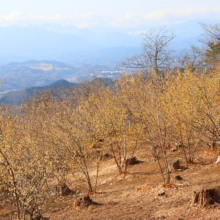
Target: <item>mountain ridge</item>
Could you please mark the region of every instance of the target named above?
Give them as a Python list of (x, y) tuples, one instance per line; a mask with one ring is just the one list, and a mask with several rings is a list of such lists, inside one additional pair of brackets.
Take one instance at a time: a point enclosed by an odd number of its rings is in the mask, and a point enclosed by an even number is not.
[[(13, 91), (8, 92), (4, 94), (2, 94), (1, 100), (1, 104), (5, 104), (10, 105), (17, 106), (24, 102), (35, 94), (39, 92), (42, 92), (47, 90), (52, 89), (55, 91), (56, 91), (69, 88), (76, 88), (83, 83), (73, 83), (66, 81), (68, 80), (60, 79), (48, 85), (44, 86), (29, 87), (23, 88), (19, 90)], [(114, 83), (112, 79), (104, 78), (96, 78), (91, 81), (93, 83), (94, 83), (98, 81), (102, 83), (106, 86), (109, 86)]]
[(29, 60), (24, 62), (12, 62), (8, 64), (2, 65), (0, 67), (1, 89), (2, 92), (11, 91), (21, 89), (26, 87), (41, 86), (45, 86), (54, 82), (60, 79), (68, 80), (72, 82), (76, 82), (81, 81), (85, 79), (92, 79), (96, 76), (102, 76), (104, 71), (111, 71), (115, 69), (109, 66), (101, 65), (84, 64), (84, 65), (77, 67), (67, 64), (63, 62), (52, 60), (53, 61), (47, 60)]

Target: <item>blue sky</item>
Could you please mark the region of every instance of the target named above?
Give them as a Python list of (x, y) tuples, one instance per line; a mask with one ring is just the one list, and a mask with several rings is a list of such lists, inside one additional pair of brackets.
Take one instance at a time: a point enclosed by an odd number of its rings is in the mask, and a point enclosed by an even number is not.
[(64, 25), (69, 24), (82, 28), (84, 27), (99, 26), (130, 27), (135, 27), (151, 23), (160, 24), (169, 24), (187, 21), (187, 20), (202, 19), (220, 19), (220, 0), (173, 0), (92, 0), (0, 0), (1, 5), (0, 10), (0, 25), (4, 26), (11, 25), (22, 25), (39, 24), (49, 22), (59, 23)]

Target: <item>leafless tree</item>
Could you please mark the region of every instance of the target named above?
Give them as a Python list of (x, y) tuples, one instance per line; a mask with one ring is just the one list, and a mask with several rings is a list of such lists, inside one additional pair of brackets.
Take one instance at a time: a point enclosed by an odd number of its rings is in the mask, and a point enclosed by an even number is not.
[(219, 41), (220, 39), (220, 24), (208, 25), (209, 24), (200, 23), (201, 26), (204, 32), (203, 36), (204, 34), (204, 36), (210, 38), (208, 39), (213, 41), (213, 40), (217, 41), (215, 40)]
[(185, 49), (181, 51), (180, 52), (176, 61), (176, 65), (180, 70), (184, 71), (185, 68), (191, 68), (193, 72), (194, 71), (199, 68), (202, 68), (203, 66), (203, 59), (201, 57), (201, 48), (192, 45), (191, 44), (189, 49)]
[(171, 31), (166, 28), (166, 26), (164, 26), (157, 29), (152, 29), (143, 34), (142, 51), (140, 54), (133, 56), (128, 58), (122, 62), (122, 66), (126, 67), (127, 68), (134, 68), (143, 70), (148, 71), (153, 71), (158, 75), (165, 69), (170, 68), (173, 61), (173, 57), (172, 54), (174, 51), (171, 47), (170, 42), (175, 38), (175, 34)]
[(200, 23), (201, 26), (203, 30), (203, 38), (199, 40), (202, 45), (200, 54), (201, 52), (201, 57), (206, 65), (207, 66), (212, 67), (210, 68), (214, 67), (214, 68), (219, 65), (220, 56), (220, 24), (208, 24)]

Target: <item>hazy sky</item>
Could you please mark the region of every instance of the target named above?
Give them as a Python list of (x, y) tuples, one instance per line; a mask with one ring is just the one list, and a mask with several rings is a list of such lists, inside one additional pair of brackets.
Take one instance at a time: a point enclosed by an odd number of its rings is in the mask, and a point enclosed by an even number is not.
[(65, 0), (0, 0), (1, 5), (0, 10), (0, 25), (11, 25), (16, 24), (21, 25), (36, 24), (48, 22), (54, 22), (62, 24), (72, 24), (79, 27), (100, 26), (132, 27), (139, 26), (149, 23), (175, 23), (195, 19), (220, 19), (220, 0), (141, 0)]

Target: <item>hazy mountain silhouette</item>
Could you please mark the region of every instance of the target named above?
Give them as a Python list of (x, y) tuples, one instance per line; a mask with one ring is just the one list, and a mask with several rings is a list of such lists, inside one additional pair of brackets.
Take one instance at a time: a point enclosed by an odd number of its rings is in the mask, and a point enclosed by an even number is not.
[[(71, 83), (65, 80), (61, 79), (49, 85), (43, 86), (33, 87), (29, 87), (21, 89), (16, 91), (12, 91), (2, 95), (1, 99), (1, 103), (3, 104), (12, 105), (16, 106), (21, 104), (23, 102), (30, 98), (35, 94), (39, 92), (45, 91), (49, 89), (53, 89), (54, 91), (58, 91), (64, 89), (73, 87), (77, 87), (81, 84), (79, 83)], [(112, 86), (114, 83), (112, 79), (101, 78), (97, 78), (93, 80), (92, 83), (96, 83), (97, 81), (102, 83), (106, 86)]]
[(40, 86), (44, 86), (54, 82), (60, 79), (65, 79), (74, 82), (81, 81), (85, 79), (92, 79), (96, 76), (102, 76), (102, 71), (109, 71), (115, 69), (102, 65), (97, 65), (87, 64), (77, 67), (72, 66), (62, 62), (43, 60), (41, 61), (33, 60), (22, 62), (13, 62), (6, 65), (1, 65), (0, 68), (1, 90), (3, 92), (21, 89), (27, 87)]
[[(128, 55), (134, 55), (141, 46), (142, 38), (141, 33), (145, 32), (154, 27), (151, 25), (145, 25), (137, 27), (98, 27), (100, 28), (95, 27), (80, 29), (72, 25), (63, 25), (47, 23), (48, 24), (37, 25), (33, 25), (29, 27), (19, 27), (15, 26), (5, 27), (0, 27), (0, 64), (13, 61), (21, 62), (30, 59), (45, 60), (58, 60), (75, 66), (79, 66), (86, 63), (97, 64), (103, 64), (108, 65), (112, 62), (116, 62), (122, 59)], [(203, 32), (198, 22), (213, 23), (219, 22), (219, 20), (195, 20), (167, 26), (176, 33), (177, 37), (172, 43), (174, 49), (180, 50), (188, 47), (188, 43), (194, 44), (198, 44), (198, 40)]]

